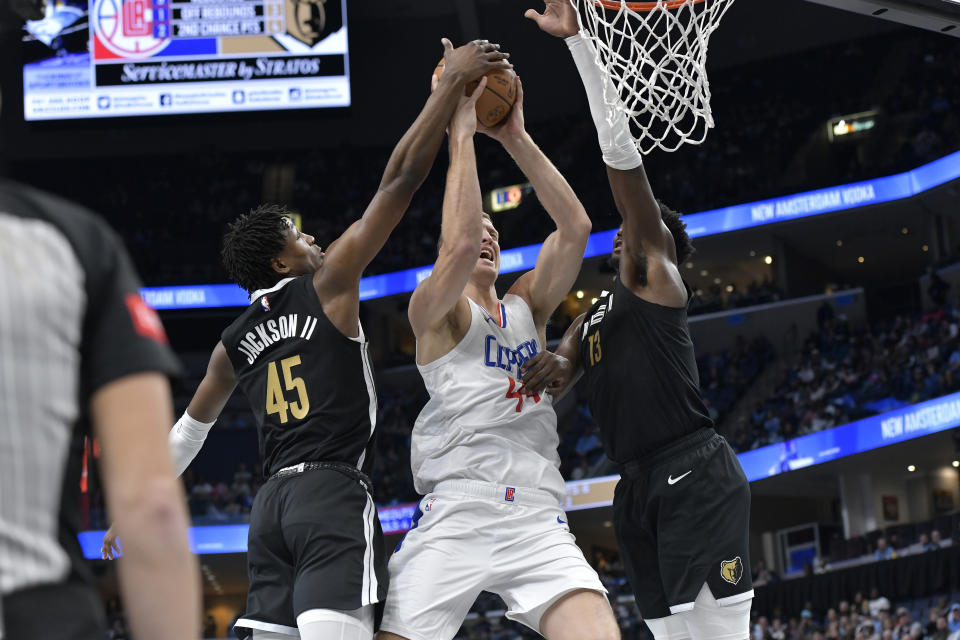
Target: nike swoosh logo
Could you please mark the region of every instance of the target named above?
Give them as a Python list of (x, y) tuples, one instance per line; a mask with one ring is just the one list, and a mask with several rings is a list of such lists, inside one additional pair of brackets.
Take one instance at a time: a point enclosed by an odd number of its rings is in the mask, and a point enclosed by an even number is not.
[(567, 522), (560, 519), (560, 516), (557, 516), (557, 522), (560, 524), (567, 524)]
[(668, 485), (674, 485), (692, 472), (691, 470), (675, 478), (671, 474), (668, 478)]

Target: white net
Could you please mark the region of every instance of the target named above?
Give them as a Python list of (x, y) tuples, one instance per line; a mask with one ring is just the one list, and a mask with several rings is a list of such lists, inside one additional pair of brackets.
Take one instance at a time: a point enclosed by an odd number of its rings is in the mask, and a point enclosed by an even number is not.
[(609, 107), (628, 116), (638, 149), (644, 155), (657, 148), (670, 152), (686, 143), (701, 144), (714, 124), (710, 106), (710, 90), (705, 66), (709, 38), (734, 0), (659, 0), (655, 2), (628, 2), (624, 0), (569, 0), (576, 10), (582, 37), (592, 42), (597, 53), (595, 63), (612, 79), (613, 87), (605, 90), (604, 100)]

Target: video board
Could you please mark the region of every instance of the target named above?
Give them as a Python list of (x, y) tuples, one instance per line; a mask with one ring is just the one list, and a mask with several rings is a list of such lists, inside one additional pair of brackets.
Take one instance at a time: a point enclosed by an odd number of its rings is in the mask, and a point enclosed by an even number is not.
[(51, 0), (44, 20), (27, 22), (24, 31), (24, 119), (40, 120), (341, 107), (350, 105), (346, 0)]

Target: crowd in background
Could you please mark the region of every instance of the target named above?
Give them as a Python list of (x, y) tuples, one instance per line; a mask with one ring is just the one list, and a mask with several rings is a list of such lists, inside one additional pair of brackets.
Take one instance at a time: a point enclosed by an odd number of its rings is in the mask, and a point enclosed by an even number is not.
[(889, 600), (874, 587), (867, 596), (858, 591), (851, 600), (842, 600), (826, 611), (816, 611), (809, 603), (797, 614), (788, 615), (758, 616), (753, 620), (751, 640), (956, 640), (960, 635), (960, 603), (950, 603), (946, 596), (923, 600), (924, 604), (910, 602), (911, 606), (901, 605), (894, 608)]
[(750, 415), (731, 427), (727, 435), (735, 449), (742, 451), (780, 442), (960, 390), (960, 310), (947, 306), (930, 313), (903, 315), (854, 326), (844, 317), (835, 317), (832, 306), (824, 304), (819, 313), (819, 327), (806, 338), (797, 357), (785, 370), (774, 392), (756, 405)]

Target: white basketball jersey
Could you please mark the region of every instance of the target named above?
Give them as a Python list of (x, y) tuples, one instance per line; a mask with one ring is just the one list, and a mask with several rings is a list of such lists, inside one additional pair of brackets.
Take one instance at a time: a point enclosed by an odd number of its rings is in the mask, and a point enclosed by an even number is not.
[(499, 305), (499, 318), (492, 317), (477, 304), (470, 300), (471, 323), (465, 336), (453, 350), (425, 366), (418, 366), (430, 397), (415, 423), (412, 436), (411, 464), (416, 490), (423, 495), (430, 492), (443, 480), (467, 479), (549, 491), (561, 503), (565, 498), (565, 485), (559, 470), (557, 420), (550, 395), (526, 396), (518, 379), (520, 365), (542, 349), (531, 312), (523, 298), (508, 294)]

